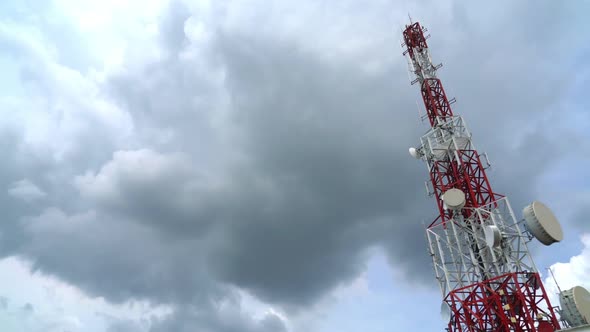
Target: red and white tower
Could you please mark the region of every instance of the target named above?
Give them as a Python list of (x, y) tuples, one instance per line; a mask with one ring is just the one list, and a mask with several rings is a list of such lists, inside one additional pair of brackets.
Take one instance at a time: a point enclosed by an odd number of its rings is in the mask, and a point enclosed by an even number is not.
[(486, 170), (489, 166), (486, 156), (478, 153), (472, 141), (472, 137), (462, 117), (455, 115), (450, 107), (454, 99), (449, 100), (437, 75), (438, 66), (432, 64), (425, 35), (426, 29), (416, 22), (406, 26), (403, 32), (405, 54), (408, 58), (409, 69), (415, 77), (411, 84), (418, 83), (431, 128), (421, 138), (421, 146), (409, 149), (411, 155), (424, 161), (430, 174), (426, 185), (429, 195), (435, 197), (439, 215), (426, 229), (430, 253), (443, 298), (442, 312), (448, 320), (448, 331), (506, 332), (511, 331), (554, 331), (561, 328), (554, 309), (551, 305), (541, 279), (526, 245), (535, 237), (546, 245), (562, 240), (563, 234), (558, 222), (549, 209), (539, 202), (534, 202), (523, 210), (524, 218), (517, 219), (506, 196), (494, 192), (486, 175)]

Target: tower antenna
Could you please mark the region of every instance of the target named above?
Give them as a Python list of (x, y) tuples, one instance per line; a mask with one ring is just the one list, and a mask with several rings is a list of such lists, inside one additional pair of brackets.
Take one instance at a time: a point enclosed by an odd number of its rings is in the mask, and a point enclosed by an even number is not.
[(534, 237), (545, 245), (561, 241), (563, 237), (561, 226), (549, 208), (536, 200), (523, 210), (524, 218), (517, 219), (507, 197), (493, 191), (484, 166), (487, 157), (477, 151), (472, 141), (472, 137), (463, 118), (455, 114), (451, 107), (455, 99), (448, 99), (437, 71), (442, 65), (433, 66), (428, 47), (426, 29), (408, 15), (410, 22), (403, 31), (403, 54), (409, 57), (409, 66), (415, 78), (410, 82), (418, 83), (430, 128), (421, 138), (419, 147), (408, 149), (412, 156), (425, 162), (429, 173), (428, 193), (435, 197), (438, 214), (426, 228), (428, 250), (433, 262), (435, 275), (440, 287), (443, 299), (441, 310), (449, 332), (522, 332), (555, 331), (560, 329), (560, 325), (527, 246)]
[(550, 270), (549, 271), (556, 286), (560, 294), (562, 293), (562, 291), (556, 279), (551, 267), (550, 267), (546, 269)]

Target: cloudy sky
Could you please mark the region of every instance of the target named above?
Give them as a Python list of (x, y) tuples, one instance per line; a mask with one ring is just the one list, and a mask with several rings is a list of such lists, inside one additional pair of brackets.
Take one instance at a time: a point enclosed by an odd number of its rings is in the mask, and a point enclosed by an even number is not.
[[(432, 59), (445, 65), (439, 72), (449, 96), (458, 98), (453, 110), (466, 118), (479, 150), (487, 152), (493, 165), (489, 175), (496, 192), (508, 195), (518, 216), (523, 206), (536, 198), (551, 206), (563, 223), (566, 241), (549, 247), (533, 244), (531, 250), (544, 278), (552, 265), (563, 289), (579, 284), (590, 287), (590, 178), (585, 175), (590, 161), (590, 105), (585, 93), (590, 77), (589, 3), (581, 1), (498, 1), (482, 4), (454, 1), (281, 1), (13, 0), (0, 3), (0, 145), (4, 154), (0, 166), (0, 257), (0, 330), (9, 331), (159, 332), (164, 331), (228, 332), (436, 331), (444, 328), (438, 314), (441, 300), (426, 251), (423, 224), (435, 218), (434, 202), (424, 195), (425, 167), (406, 153), (428, 126), (419, 120), (417, 86), (410, 86), (399, 40), (408, 12), (429, 29)], [(555, 286), (549, 279), (546, 284), (554, 299)]]

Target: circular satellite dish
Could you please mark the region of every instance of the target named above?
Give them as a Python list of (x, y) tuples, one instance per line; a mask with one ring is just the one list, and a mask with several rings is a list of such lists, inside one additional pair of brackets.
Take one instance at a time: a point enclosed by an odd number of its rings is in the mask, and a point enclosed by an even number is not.
[(413, 147), (410, 147), (409, 150), (410, 155), (415, 158), (418, 159), (420, 158), (420, 155), (417, 149)]
[(566, 320), (571, 326), (578, 326), (590, 323), (590, 292), (581, 286), (576, 286), (568, 290), (561, 292), (559, 298), (562, 311), (562, 318)]
[(484, 233), (486, 244), (491, 248), (496, 248), (501, 244), (502, 236), (501, 232), (496, 225), (488, 225), (484, 227)]
[(443, 194), (442, 198), (444, 203), (449, 209), (456, 210), (463, 208), (466, 202), (466, 199), (465, 194), (459, 189), (453, 188), (448, 190)]
[(441, 317), (444, 322), (449, 322), (451, 317), (451, 310), (449, 306), (446, 302), (442, 302), (440, 311)]
[(550, 209), (543, 204), (537, 201), (534, 201), (523, 209), (523, 214), (527, 228), (532, 235), (538, 240), (545, 245), (550, 245), (553, 243), (563, 240), (563, 234), (561, 226), (559, 222)]

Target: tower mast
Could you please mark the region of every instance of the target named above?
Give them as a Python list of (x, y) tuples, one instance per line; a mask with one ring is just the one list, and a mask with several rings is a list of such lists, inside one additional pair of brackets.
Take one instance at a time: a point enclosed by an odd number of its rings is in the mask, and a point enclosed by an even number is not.
[[(443, 297), (442, 311), (447, 313), (448, 320), (448, 331), (493, 332), (555, 331), (561, 328), (526, 244), (538, 233), (529, 231), (529, 221), (516, 219), (507, 197), (493, 191), (485, 171), (489, 164), (486, 157), (478, 153), (472, 141), (472, 137), (462, 117), (454, 114), (451, 108), (454, 99), (449, 100), (436, 71), (442, 66), (433, 66), (430, 56), (424, 27), (416, 22), (405, 26), (403, 33), (405, 54), (408, 58), (409, 69), (415, 77), (411, 84), (418, 84), (431, 128), (421, 139), (421, 147), (409, 149), (411, 154), (425, 162), (429, 173), (427, 184), (429, 195), (434, 196), (439, 214), (426, 229), (430, 254), (432, 258), (436, 277)], [(545, 207), (536, 202), (525, 208), (533, 212)], [(548, 236), (546, 244), (560, 240), (559, 236)]]

